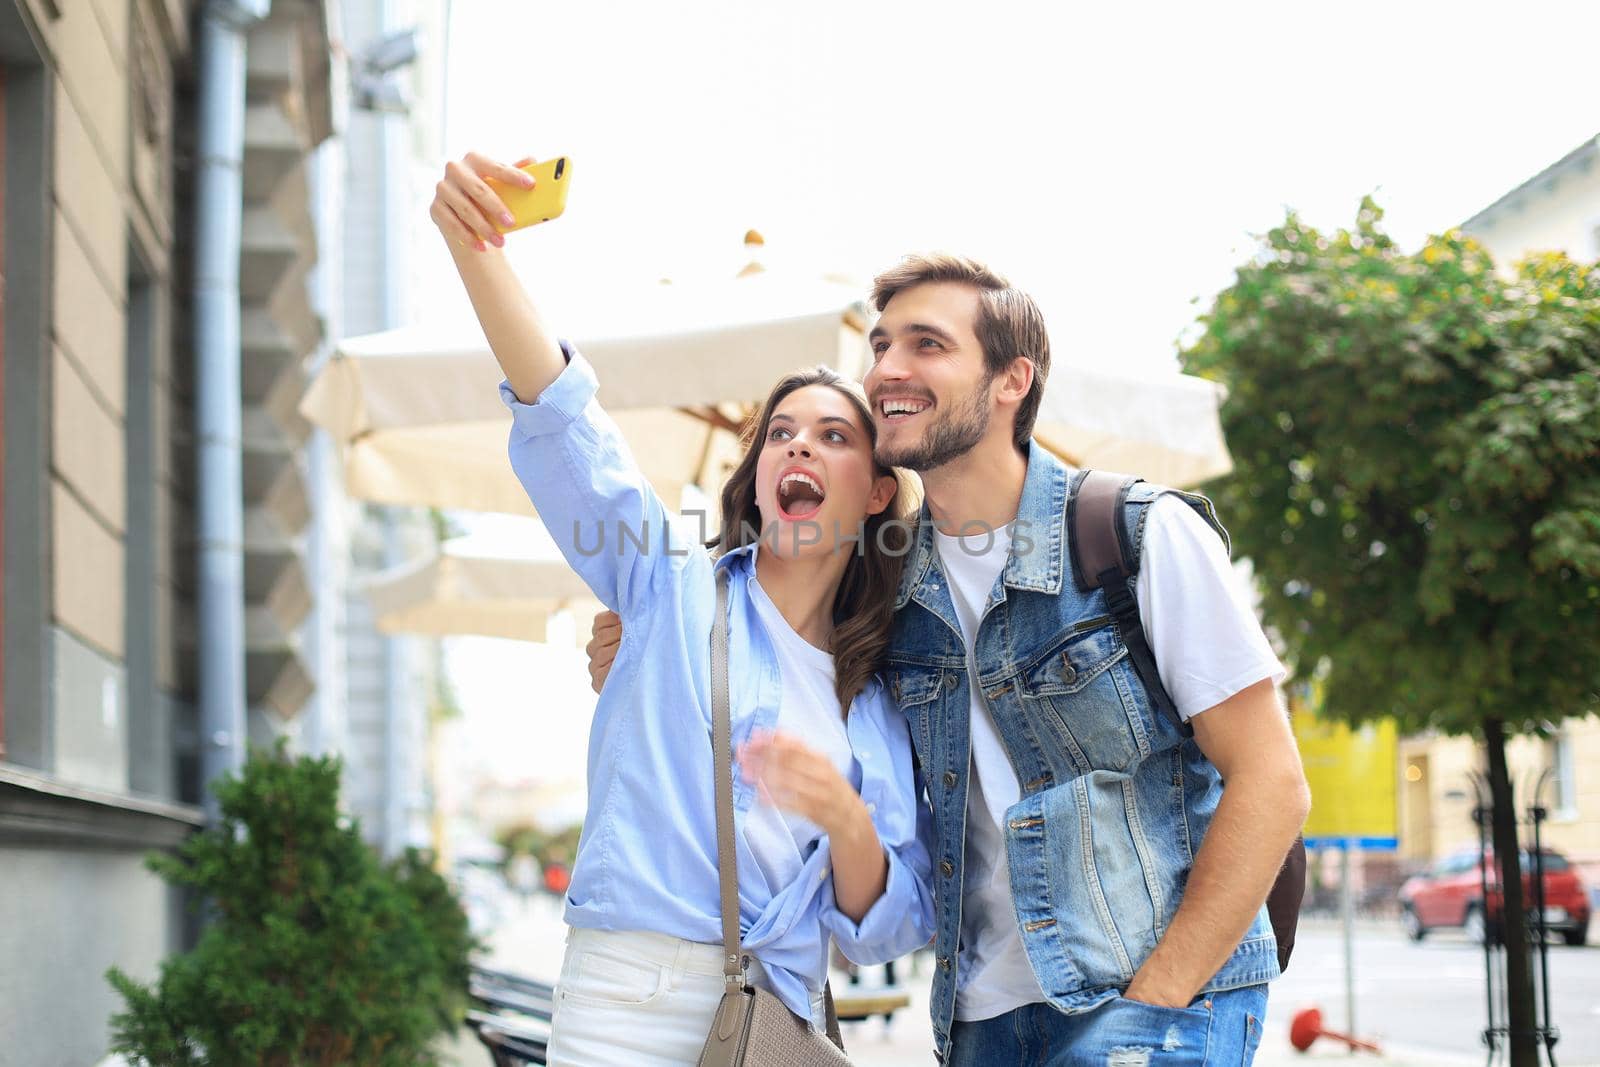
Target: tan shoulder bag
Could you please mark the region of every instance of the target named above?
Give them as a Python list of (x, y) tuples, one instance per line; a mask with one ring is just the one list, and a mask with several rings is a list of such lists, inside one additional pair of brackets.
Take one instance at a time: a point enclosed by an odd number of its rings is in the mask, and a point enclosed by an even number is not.
[(732, 797), (731, 718), (729, 703), (728, 652), (728, 599), (726, 570), (719, 568), (711, 647), (711, 679), (714, 717), (713, 740), (716, 776), (715, 791), (724, 957), (725, 990), (698, 1061), (699, 1067), (831, 1067), (847, 1064), (831, 994), (826, 988), (827, 1037), (815, 1032), (772, 993), (749, 985), (739, 926), (737, 866)]

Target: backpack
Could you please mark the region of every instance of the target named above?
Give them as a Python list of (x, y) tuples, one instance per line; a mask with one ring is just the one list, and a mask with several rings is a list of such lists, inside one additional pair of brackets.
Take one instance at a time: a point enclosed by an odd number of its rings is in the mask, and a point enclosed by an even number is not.
[[(1143, 479), (1090, 469), (1075, 479), (1069, 495), (1067, 509), (1071, 563), (1075, 580), (1081, 592), (1104, 588), (1108, 607), (1129, 654), (1129, 660), (1156, 710), (1170, 719), (1185, 737), (1193, 737), (1193, 728), (1180, 714), (1161, 680), (1139, 614), (1132, 581), (1140, 562), (1128, 539), (1123, 517), (1125, 503), (1132, 487)], [(1302, 834), (1292, 844), (1266, 902), (1276, 938), (1280, 970), (1286, 970), (1294, 944), (1306, 877), (1306, 851)]]

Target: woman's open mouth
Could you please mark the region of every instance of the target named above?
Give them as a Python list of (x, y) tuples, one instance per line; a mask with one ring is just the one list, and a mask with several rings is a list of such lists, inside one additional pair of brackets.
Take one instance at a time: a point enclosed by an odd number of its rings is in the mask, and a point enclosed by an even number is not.
[(783, 518), (792, 521), (810, 518), (818, 512), (826, 494), (818, 479), (805, 470), (791, 469), (781, 473), (777, 490), (777, 503)]

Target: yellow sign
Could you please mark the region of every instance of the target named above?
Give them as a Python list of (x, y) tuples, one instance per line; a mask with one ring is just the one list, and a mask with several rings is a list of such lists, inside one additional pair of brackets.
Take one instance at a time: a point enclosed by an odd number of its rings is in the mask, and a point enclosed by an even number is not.
[(1323, 684), (1315, 680), (1290, 685), (1288, 695), (1293, 727), (1312, 795), (1312, 807), (1304, 832), (1308, 845), (1394, 851), (1397, 847), (1398, 730), (1392, 718), (1353, 727), (1322, 717)]

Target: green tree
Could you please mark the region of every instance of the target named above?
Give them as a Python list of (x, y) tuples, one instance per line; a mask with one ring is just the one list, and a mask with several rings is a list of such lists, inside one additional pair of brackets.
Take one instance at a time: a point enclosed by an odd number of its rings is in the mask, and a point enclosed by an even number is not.
[(155, 1067), (249, 1064), (294, 1067), (358, 1063), (405, 1067), (435, 1062), (428, 1046), (436, 1035), (459, 1024), (465, 1010), (468, 956), (473, 947), (466, 918), (446, 884), (414, 851), (386, 867), (338, 812), (340, 766), (336, 758), (287, 760), (281, 742), (275, 756), (255, 752), (239, 778), (225, 777), (214, 784), (222, 812), (219, 824), (189, 839), (176, 856), (153, 855), (147, 865), (170, 882), (194, 889), (211, 919), (194, 950), (165, 960), (157, 983), (147, 988), (113, 967), (107, 975), (128, 1006), (112, 1020), (113, 1048)]
[[(1324, 236), (1290, 213), (1201, 320), (1201, 332), (1181, 356), (1188, 371), (1223, 381), (1230, 391), (1221, 413), (1236, 470), (1211, 488), (1241, 552), (1264, 578), (1263, 610), (1303, 669), (1329, 664), (1328, 712), (1353, 723), (1392, 714), (1404, 730), (1434, 729), (1479, 737), (1486, 751), (1493, 806), (1493, 838), (1508, 915), (1524, 914), (1514, 805), (1504, 754), (1508, 735), (1543, 732), (1547, 721), (1593, 713), (1600, 700), (1600, 398), (1600, 270), (1554, 254), (1530, 258), (1504, 278), (1481, 246), (1457, 231), (1432, 238), (1414, 255), (1401, 251), (1381, 229), (1381, 210), (1364, 200), (1354, 228)], [(1504, 921), (1514, 1065), (1535, 1065), (1533, 992), (1525, 924)]]
[(550, 831), (533, 822), (515, 824), (502, 829), (495, 838), (505, 851), (503, 866), (508, 869), (517, 855), (530, 855), (541, 868), (553, 862), (571, 867), (575, 859), (582, 829), (581, 824), (573, 824), (556, 831)]

